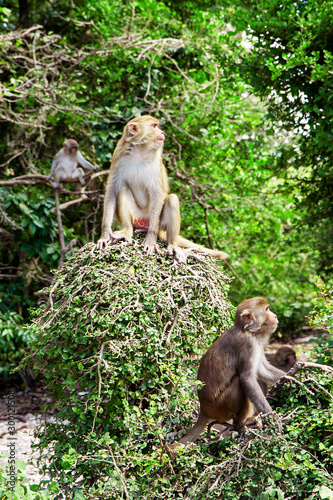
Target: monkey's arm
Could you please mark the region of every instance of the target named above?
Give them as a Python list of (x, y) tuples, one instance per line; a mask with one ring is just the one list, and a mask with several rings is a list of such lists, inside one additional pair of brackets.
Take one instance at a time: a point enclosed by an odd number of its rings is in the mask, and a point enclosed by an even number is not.
[(58, 165), (59, 161), (56, 157), (52, 164), (51, 169), (51, 171), (48, 177), (47, 176), (47, 180), (50, 180), (53, 176), (56, 169)]
[(83, 157), (83, 156), (78, 150), (76, 157), (77, 157), (77, 161), (84, 169), (94, 171), (100, 170), (99, 169), (98, 165), (97, 167), (93, 165)]
[(268, 362), (266, 358), (263, 358), (262, 362), (260, 366), (259, 374), (259, 378), (265, 381), (270, 382), (275, 382), (285, 375), (285, 372), (277, 368), (270, 363)]
[(259, 412), (264, 413), (271, 413), (272, 410), (263, 393), (259, 383), (257, 380), (256, 375), (252, 370), (244, 370), (240, 377), (240, 383), (246, 395), (254, 405)]
[(112, 224), (115, 212), (116, 206), (116, 192), (113, 184), (111, 184), (108, 182), (105, 195), (104, 204), (104, 208), (102, 224), (102, 233), (100, 238), (97, 243), (97, 248), (102, 249), (106, 246), (112, 235)]
[(160, 219), (161, 214), (165, 200), (165, 196), (162, 198), (160, 192), (155, 192), (149, 201), (150, 208), (149, 221), (149, 228), (143, 244), (144, 250), (149, 255), (153, 253), (154, 249), (157, 249), (157, 237), (159, 229)]

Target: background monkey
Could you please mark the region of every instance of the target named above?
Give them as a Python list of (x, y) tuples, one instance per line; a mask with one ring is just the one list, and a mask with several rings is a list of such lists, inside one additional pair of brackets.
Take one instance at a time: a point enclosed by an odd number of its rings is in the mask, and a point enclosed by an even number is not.
[(54, 174), (55, 186), (53, 187), (59, 187), (59, 182), (74, 182), (79, 181), (82, 187), (85, 185), (85, 181), (84, 177), (85, 173), (83, 169), (91, 171), (98, 171), (100, 167), (96, 167), (86, 160), (78, 150), (78, 144), (76, 140), (72, 139), (67, 139), (64, 143), (62, 148), (56, 155), (52, 165), (50, 174), (47, 179), (50, 180)]
[[(131, 243), (134, 228), (146, 229), (147, 233), (143, 246), (148, 255), (157, 249), (157, 236), (167, 241), (167, 251), (170, 255), (174, 254), (180, 262), (186, 262), (186, 257), (180, 248), (190, 248), (202, 250), (216, 258), (225, 259), (229, 256), (225, 252), (207, 249), (191, 242), (180, 236), (180, 214), (178, 197), (174, 194), (169, 194), (169, 187), (167, 173), (162, 161), (162, 153), (164, 141), (164, 133), (159, 127), (159, 121), (151, 116), (141, 116), (128, 122), (113, 154), (105, 195), (101, 237), (97, 243), (97, 248), (102, 249), (109, 241), (123, 239)], [(121, 231), (112, 232), (112, 224), (114, 215), (121, 225)]]
[[(200, 410), (197, 422), (179, 442), (184, 444), (195, 440), (204, 429), (208, 422), (216, 420), (221, 423), (232, 419), (234, 428), (239, 430), (258, 413), (271, 413), (271, 408), (265, 397), (267, 386), (282, 377), (286, 373), (271, 365), (267, 360), (264, 353), (264, 346), (269, 340), (270, 336), (276, 329), (278, 322), (276, 315), (269, 308), (269, 304), (264, 298), (256, 297), (242, 302), (237, 308), (235, 323), (231, 328), (215, 341), (203, 356), (199, 369), (197, 378), (205, 384), (198, 392), (200, 404)], [(176, 448), (180, 443), (174, 443), (170, 448)]]
[(295, 350), (288, 346), (282, 346), (274, 353), (266, 353), (266, 357), (271, 364), (276, 367), (285, 372), (288, 372), (295, 364), (297, 360)]

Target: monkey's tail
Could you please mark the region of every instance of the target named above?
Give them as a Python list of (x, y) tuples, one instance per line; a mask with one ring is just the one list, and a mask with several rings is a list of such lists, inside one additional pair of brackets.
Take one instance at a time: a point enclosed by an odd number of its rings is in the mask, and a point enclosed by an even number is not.
[(214, 258), (217, 259), (226, 260), (229, 256), (227, 253), (219, 250), (211, 249), (205, 247), (201, 245), (196, 244), (180, 236), (178, 236), (176, 241), (178, 245), (182, 248), (191, 248), (200, 250), (210, 255)]
[[(194, 243), (189, 240), (186, 239), (179, 235), (176, 239), (176, 244), (180, 246), (182, 248), (187, 248), (191, 249), (191, 248), (200, 250), (210, 255), (214, 258), (217, 259), (226, 260), (229, 256), (228, 254), (222, 251), (217, 250), (213, 249), (209, 249), (203, 246)], [(163, 236), (162, 237), (164, 240)]]

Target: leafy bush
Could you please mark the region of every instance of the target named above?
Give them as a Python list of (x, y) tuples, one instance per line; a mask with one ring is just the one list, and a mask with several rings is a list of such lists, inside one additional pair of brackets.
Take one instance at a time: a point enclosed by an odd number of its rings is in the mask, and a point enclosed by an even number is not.
[[(15, 462), (16, 471), (15, 478), (15, 487), (10, 487), (9, 481), (11, 478), (8, 473), (7, 467), (0, 466), (0, 496), (1, 500), (50, 500), (55, 498), (54, 495), (60, 491), (55, 482), (49, 483), (47, 489), (36, 484), (29, 484), (29, 480), (25, 475), (26, 465), (24, 461), (17, 459)], [(8, 458), (4, 456), (0, 456), (4, 464), (7, 462)]]
[(314, 354), (316, 357), (319, 363), (324, 363), (333, 366), (333, 360), (332, 356), (333, 352), (333, 299), (332, 288), (325, 285), (319, 278), (317, 282), (318, 292), (318, 298), (316, 306), (311, 318), (310, 323), (313, 326), (324, 330), (329, 334), (318, 340), (318, 342), (313, 347)]
[(41, 433), (41, 449), (48, 459), (51, 476), (61, 475), (59, 480), (68, 497), (70, 491), (76, 491), (83, 476), (83, 488), (101, 481), (107, 484), (112, 498), (119, 498), (119, 491), (130, 490), (132, 495), (142, 498), (152, 486), (151, 480), (161, 468), (172, 469), (168, 456), (161, 451), (161, 444), (167, 440), (168, 434), (186, 426), (197, 404), (193, 395), (193, 383), (196, 371), (189, 357), (199, 354), (229, 325), (229, 304), (225, 297), (229, 281), (222, 268), (200, 253), (188, 257), (188, 266), (178, 265), (172, 258), (159, 254), (148, 257), (142, 253), (140, 244), (135, 241), (132, 247), (120, 243), (102, 252), (94, 252), (95, 245), (88, 244), (70, 259), (57, 275), (55, 283), (49, 291), (49, 302), (37, 311), (38, 316), (30, 330), (33, 337), (30, 362), (45, 378), (47, 386), (54, 391), (55, 404), (61, 407), (57, 422), (47, 424), (47, 433)]

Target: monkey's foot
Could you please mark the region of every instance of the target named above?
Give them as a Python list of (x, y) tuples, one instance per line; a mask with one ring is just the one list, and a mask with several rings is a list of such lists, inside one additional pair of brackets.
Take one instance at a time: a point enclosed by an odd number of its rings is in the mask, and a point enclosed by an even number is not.
[(155, 250), (158, 254), (159, 252), (159, 248), (156, 241), (156, 235), (152, 234), (148, 234), (150, 233), (148, 232), (143, 243), (143, 249), (147, 254), (148, 255), (152, 255)]
[[(235, 430), (233, 425), (228, 422), (220, 422), (215, 420), (209, 423), (207, 429), (207, 433), (209, 440), (218, 440), (222, 438), (223, 439), (228, 436), (230, 435), (231, 431)], [(211, 437), (211, 430), (212, 428), (218, 433), (216, 438)]]
[(160, 253), (159, 250), (159, 248), (157, 244), (151, 245), (144, 244), (144, 248), (143, 249), (149, 257), (149, 255), (152, 255), (156, 250), (156, 253)]
[(84, 179), (80, 180), (81, 185), (82, 187), (86, 185), (90, 182), (91, 178), (91, 174), (88, 174), (84, 176)]
[(175, 245), (171, 244), (169, 244), (167, 248), (167, 251), (168, 255), (173, 256), (175, 256), (176, 260), (180, 263), (182, 263), (186, 264), (187, 260), (187, 257), (184, 251), (179, 247)]
[(128, 243), (132, 244), (132, 235), (127, 232), (126, 232), (123, 230), (119, 231), (116, 231), (112, 233), (111, 238), (111, 242), (115, 242), (123, 239), (124, 240)]

